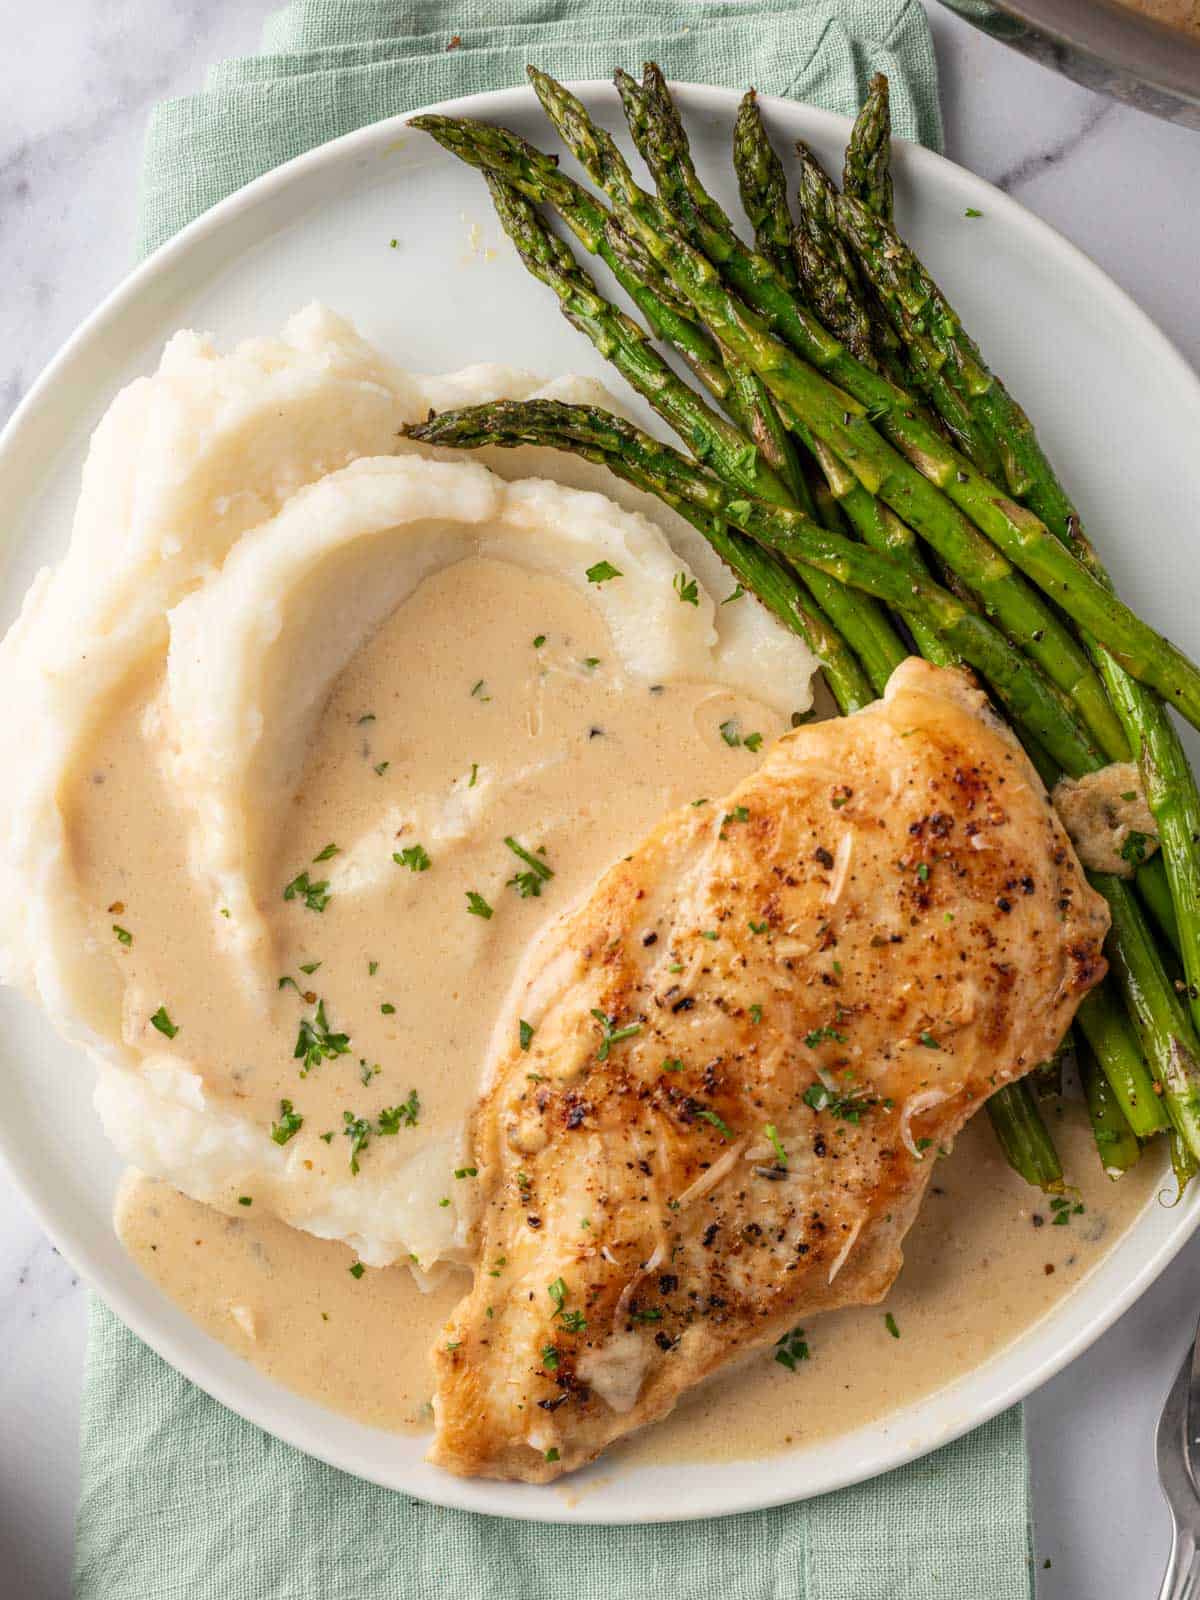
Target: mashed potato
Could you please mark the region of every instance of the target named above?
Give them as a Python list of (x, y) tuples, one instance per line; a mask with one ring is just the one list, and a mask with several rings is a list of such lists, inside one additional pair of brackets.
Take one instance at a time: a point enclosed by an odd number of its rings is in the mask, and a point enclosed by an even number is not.
[(2, 647), (8, 683), (21, 686), (6, 722), (11, 792), (0, 859), (0, 960), (5, 981), (25, 987), (99, 1065), (97, 1104), (108, 1135), (131, 1163), (224, 1210), (253, 1203), (314, 1234), (347, 1241), (369, 1265), (408, 1260), (420, 1273), (468, 1249), (471, 1184), (457, 1152), (488, 1037), (523, 949), (666, 807), (736, 782), (766, 738), (809, 705), (814, 659), (749, 596), (727, 604), (731, 581), (694, 529), (588, 465), (534, 450), (463, 459), (402, 444), (397, 429), (434, 407), (537, 394), (614, 404), (596, 384), (483, 366), (438, 379), (402, 373), (331, 312), (311, 306), (274, 338), (248, 341), (226, 356), (191, 332), (173, 338), (156, 373), (119, 394), (92, 440), (69, 549), (58, 567), (40, 574)]

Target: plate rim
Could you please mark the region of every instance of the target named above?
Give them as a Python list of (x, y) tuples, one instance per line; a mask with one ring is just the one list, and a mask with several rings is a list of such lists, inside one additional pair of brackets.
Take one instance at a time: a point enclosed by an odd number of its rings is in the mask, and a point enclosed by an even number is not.
[[(689, 1493), (688, 1504), (655, 1510), (628, 1504), (622, 1508), (593, 1506), (584, 1492), (574, 1504), (549, 1489), (458, 1478), (425, 1466), (420, 1486), (399, 1488), (349, 1448), (314, 1448), (314, 1440), (287, 1415), (287, 1404), (301, 1399), (274, 1382), (283, 1409), (280, 1415), (211, 1369), (198, 1376), (196, 1360), (172, 1330), (169, 1316), (156, 1324), (108, 1274), (87, 1239), (56, 1213), (47, 1190), (26, 1167), (19, 1142), (0, 1109), (0, 1161), (36, 1222), (90, 1287), (131, 1331), (177, 1371), (234, 1413), (304, 1453), (368, 1482), (444, 1507), (549, 1523), (631, 1525), (694, 1520), (771, 1508), (848, 1487), (915, 1461), (985, 1423), (1047, 1382), (1106, 1332), (1154, 1282), (1200, 1225), (1200, 1192), (1185, 1200), (1161, 1241), (1102, 1309), (1055, 1349), (997, 1387), (986, 1401), (915, 1443), (895, 1429), (861, 1466), (828, 1473), (815, 1483), (790, 1484), (784, 1464), (803, 1455), (803, 1449), (755, 1459), (780, 1463), (777, 1490), (739, 1488), (736, 1469), (719, 1492)], [(527, 84), (453, 98), (387, 117), (317, 146), (253, 180), (197, 217), (130, 271), (77, 327), (38, 375), (0, 433), (0, 472), (20, 446), (23, 433), (52, 400), (61, 374), (133, 304), (199, 243), (309, 173), (403, 134), (411, 117), (422, 114), (469, 115), (500, 122), (514, 106), (525, 112), (534, 97)], [(1094, 293), (1117, 305), (1127, 326), (1200, 401), (1200, 379), (1180, 351), (1144, 311), (1095, 261), (1054, 227), (986, 180), (919, 144), (896, 139), (901, 161), (918, 184), (927, 178), (957, 190), (967, 202), (985, 195), (992, 214), (1028, 231)], [(736, 89), (671, 80), (684, 102), (700, 113), (732, 114), (742, 96)], [(783, 96), (760, 95), (767, 112), (803, 116), (844, 138), (851, 119)], [(607, 79), (569, 80), (568, 86), (587, 101), (616, 99)], [(1004, 1348), (954, 1382), (965, 1382), (1005, 1355)], [(936, 1389), (914, 1405), (936, 1399)]]

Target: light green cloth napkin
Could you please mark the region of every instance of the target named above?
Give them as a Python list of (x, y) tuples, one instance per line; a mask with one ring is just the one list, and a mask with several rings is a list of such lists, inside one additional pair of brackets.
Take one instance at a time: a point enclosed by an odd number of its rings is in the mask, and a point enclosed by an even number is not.
[[(807, 1503), (718, 1521), (632, 1528), (550, 1527), (442, 1510), (349, 1478), (283, 1445), (227, 1411), (169, 1368), (97, 1301), (92, 1310), (82, 1425), (82, 1482), (76, 1557), (76, 1600), (673, 1600), (1028, 1600), (1032, 1590), (1026, 1457), (1019, 1408), (926, 1459), (882, 1479)], [(140, 250), (149, 251), (223, 196), (288, 158), (368, 122), (444, 98), (519, 83), (530, 60), (565, 78), (603, 77), (653, 56), (672, 77), (791, 95), (851, 114), (874, 70), (890, 74), (896, 131), (936, 147), (941, 143), (935, 65), (924, 14), (917, 0), (776, 0), (698, 4), (678, 0), (355, 0), (300, 0), (267, 20), (262, 55), (213, 67), (204, 92), (158, 107), (147, 135)]]
[(204, 92), (159, 105), (147, 131), (138, 250), (147, 253), (221, 198), (291, 157), (368, 123), (441, 100), (524, 82), (524, 66), (531, 60), (564, 79), (608, 78), (617, 64), (636, 69), (650, 57), (677, 79), (741, 87), (806, 100), (850, 115), (857, 110), (865, 83), (875, 70), (890, 77), (896, 133), (941, 149), (941, 127), (934, 56), (923, 9), (917, 0), (708, 0), (447, 0), (299, 0), (267, 20), (261, 55), (213, 68)]

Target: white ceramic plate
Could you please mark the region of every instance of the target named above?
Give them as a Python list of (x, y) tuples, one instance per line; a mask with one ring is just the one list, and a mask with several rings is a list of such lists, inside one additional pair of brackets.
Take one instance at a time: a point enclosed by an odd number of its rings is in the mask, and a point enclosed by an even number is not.
[[(64, 549), (86, 439), (118, 386), (155, 366), (161, 344), (179, 325), (212, 329), (223, 342), (277, 328), (290, 312), (314, 297), (334, 306), (407, 367), (443, 372), (481, 359), (521, 365), (546, 374), (582, 370), (615, 381), (599, 357), (559, 316), (547, 291), (528, 277), (499, 234), (480, 179), (395, 118), (327, 145), (262, 178), (202, 217), (140, 268), (84, 325), (43, 375), (0, 440), (0, 497), (7, 523), (0, 580), (0, 619), (6, 628), (34, 571)], [(941, 1445), (1029, 1393), (1094, 1340), (1161, 1272), (1200, 1219), (1200, 1184), (1175, 1211), (1150, 1203), (1124, 1242), (1056, 1310), (997, 1357), (923, 1401), (845, 1437), (761, 1461), (616, 1469), (604, 1463), (557, 1489), (454, 1480), (422, 1462), (423, 1441), (369, 1429), (291, 1395), (204, 1335), (143, 1279), (118, 1246), (108, 1218), (118, 1167), (90, 1107), (90, 1068), (22, 997), (0, 991), (0, 1150), (42, 1224), (71, 1262), (145, 1341), (209, 1393), (273, 1434), (349, 1472), (439, 1503), (544, 1521), (639, 1522), (739, 1512), (824, 1492), (892, 1468)], [(1200, 383), (1162, 335), (1090, 261), (1006, 196), (935, 155), (903, 144), (896, 151), (897, 201), (902, 224), (1032, 412), (1126, 595), (1194, 655), (1200, 654), (1200, 621), (1195, 605), (1195, 508), (1200, 502)], [(692, 87), (680, 93), (701, 168), (733, 208), (728, 151), (736, 94)], [(848, 128), (842, 118), (783, 101), (767, 101), (765, 113), (782, 149), (800, 135), (836, 168)], [(504, 123), (544, 145), (549, 133), (530, 91), (518, 88), (434, 108)], [(588, 85), (583, 97), (614, 132), (620, 126), (615, 94), (607, 85)]]

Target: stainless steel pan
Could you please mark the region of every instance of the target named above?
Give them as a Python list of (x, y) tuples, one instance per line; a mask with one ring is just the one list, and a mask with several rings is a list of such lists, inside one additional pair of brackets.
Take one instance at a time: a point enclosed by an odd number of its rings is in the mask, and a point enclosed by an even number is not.
[(1159, 116), (1200, 130), (1200, 36), (1166, 26), (1143, 14), (1108, 0), (1004, 0), (996, 7), (973, 0), (941, 0), (949, 8), (984, 31), (1080, 83)]

